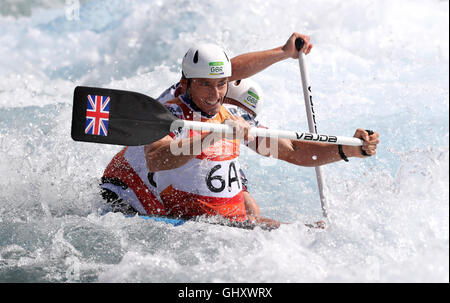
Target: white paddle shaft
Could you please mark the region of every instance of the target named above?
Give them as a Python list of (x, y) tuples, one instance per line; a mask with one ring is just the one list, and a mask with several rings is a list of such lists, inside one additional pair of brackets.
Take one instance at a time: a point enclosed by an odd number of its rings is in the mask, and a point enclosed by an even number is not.
[[(307, 142), (313, 142), (333, 144), (339, 144), (353, 146), (362, 146), (363, 140), (357, 138), (351, 137), (334, 136), (330, 135), (307, 133), (291, 131), (267, 129), (252, 127), (250, 130), (250, 135), (257, 137), (279, 138), (295, 140)], [(181, 120), (177, 120), (172, 123), (171, 130), (174, 130), (178, 128), (187, 128), (192, 130), (201, 131), (217, 132), (220, 133), (233, 134), (233, 127), (225, 124), (208, 123), (196, 121)]]

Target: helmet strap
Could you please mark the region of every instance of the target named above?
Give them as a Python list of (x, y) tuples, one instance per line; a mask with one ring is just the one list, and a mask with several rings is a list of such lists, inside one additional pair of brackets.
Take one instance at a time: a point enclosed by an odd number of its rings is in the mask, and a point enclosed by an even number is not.
[(227, 90), (222, 100), (221, 104), (222, 106), (224, 102), (226, 97), (227, 97), (228, 92), (229, 88), (229, 82), (227, 82)]
[(186, 92), (185, 92), (186, 94), (189, 98), (190, 99), (192, 100), (192, 96), (190, 91), (191, 85), (191, 80), (190, 78), (188, 79), (187, 80)]

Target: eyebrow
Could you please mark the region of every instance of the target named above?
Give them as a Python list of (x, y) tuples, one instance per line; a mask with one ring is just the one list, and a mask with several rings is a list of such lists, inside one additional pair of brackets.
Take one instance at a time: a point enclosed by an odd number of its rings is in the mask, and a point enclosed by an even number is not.
[[(219, 82), (218, 81), (217, 85), (224, 85), (229, 81), (223, 80)], [(203, 81), (199, 83), (203, 84), (201, 85), (206, 85), (204, 84), (211, 85), (215, 85), (207, 81)]]

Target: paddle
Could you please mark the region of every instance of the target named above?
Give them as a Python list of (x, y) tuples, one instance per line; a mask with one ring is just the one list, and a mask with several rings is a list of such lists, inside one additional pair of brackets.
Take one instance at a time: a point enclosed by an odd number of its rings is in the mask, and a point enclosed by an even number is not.
[[(183, 120), (178, 119), (164, 106), (152, 98), (140, 93), (112, 89), (77, 86), (74, 91), (72, 123), (71, 135), (74, 140), (79, 141), (130, 146), (144, 145), (157, 141), (176, 129), (185, 128), (196, 130), (233, 134), (233, 128), (227, 125)], [(362, 146), (363, 140), (357, 138), (315, 134), (290, 131), (265, 129), (261, 128), (251, 128), (250, 132), (251, 136), (282, 138), (310, 142), (318, 142), (357, 146)]]
[(71, 135), (74, 140), (80, 141), (131, 146), (142, 145), (156, 141), (167, 135), (174, 118), (172, 114), (160, 103), (145, 95), (134, 92), (111, 89), (77, 86), (74, 91), (72, 123)]
[[(297, 38), (295, 42), (296, 47), (299, 52), (299, 64), (302, 83), (305, 105), (308, 123), (309, 128), (309, 132), (317, 134), (317, 128), (314, 111), (311, 91), (311, 87), (306, 67), (305, 60), (305, 56), (303, 52), (300, 52), (304, 44), (304, 40), (301, 38)], [(328, 210), (328, 203), (325, 196), (324, 191), (322, 172), (320, 166), (316, 166), (315, 169), (319, 192), (323, 216), (326, 218), (328, 217), (327, 208)]]

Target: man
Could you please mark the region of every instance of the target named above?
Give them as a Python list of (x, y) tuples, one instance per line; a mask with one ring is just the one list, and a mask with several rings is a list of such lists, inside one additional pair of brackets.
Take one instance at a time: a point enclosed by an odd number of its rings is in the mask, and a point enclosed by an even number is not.
[[(195, 156), (191, 155), (174, 155), (170, 153), (170, 145), (178, 140), (177, 144), (184, 140), (191, 144), (196, 140), (205, 140), (208, 134), (199, 134), (195, 136), (191, 134), (184, 138), (176, 138), (175, 134), (170, 138), (165, 138), (145, 147), (145, 151), (148, 167), (150, 171), (148, 180), (150, 184), (155, 185), (159, 183), (162, 190), (143, 203), (145, 209), (157, 209), (159, 214), (187, 217), (203, 214), (219, 214), (234, 220), (242, 221), (246, 219), (243, 202), (242, 193), (236, 171), (238, 162), (231, 161), (205, 161), (212, 162), (209, 166), (212, 170), (206, 175), (207, 188), (203, 193), (213, 192), (208, 195), (197, 195), (201, 188), (201, 180), (205, 181), (202, 170), (198, 170), (198, 165), (192, 164)], [(226, 78), (231, 76), (231, 67), (216, 65), (215, 70), (221, 73), (195, 73), (195, 69), (189, 70), (189, 64), (183, 64), (183, 71), (187, 77), (180, 82), (187, 94), (179, 100), (173, 100), (167, 105), (181, 118), (192, 119), (193, 115), (192, 107), (202, 113), (202, 119), (207, 120), (214, 119), (219, 122), (231, 120), (240, 138), (248, 139), (248, 125), (241, 119), (231, 116), (222, 109), (222, 105), (227, 88)], [(281, 159), (297, 164), (314, 166), (318, 163), (323, 164), (340, 160), (335, 146), (322, 145), (319, 149), (312, 144), (300, 144), (300, 142), (287, 140), (284, 144), (280, 144), (277, 152)], [(227, 151), (231, 160), (237, 158), (235, 151), (239, 146), (234, 138), (226, 137), (221, 144), (234, 147)], [(362, 148), (370, 155), (376, 151), (377, 138), (373, 139)], [(195, 68), (195, 61), (203, 60), (193, 51), (185, 56), (186, 62), (191, 62)], [(184, 171), (193, 173), (189, 177), (198, 177), (198, 185), (195, 179), (184, 182), (179, 181), (184, 179), (179, 174)], [(303, 156), (298, 151), (300, 147), (317, 156), (317, 160), (312, 161), (310, 156)], [(361, 150), (344, 148), (348, 156), (361, 156)], [(207, 150), (218, 142), (209, 141), (201, 148)], [(219, 169), (213, 169), (223, 165), (231, 169), (220, 172), (225, 176), (218, 175)], [(228, 194), (222, 195), (224, 188), (223, 184), (228, 176)], [(134, 192), (142, 191), (143, 183), (134, 188)], [(228, 59), (225, 53), (225, 57), (211, 63), (224, 62)], [(267, 156), (271, 153), (262, 153), (256, 144), (256, 151)], [(358, 129), (357, 136), (364, 136), (363, 131)], [(126, 179), (127, 174), (115, 179)], [(127, 183), (133, 183), (135, 178), (130, 178)], [(112, 184), (114, 178), (109, 178)], [(106, 179), (109, 173), (105, 172)], [(128, 167), (125, 171), (131, 171)]]
[[(225, 102), (226, 109), (234, 116), (242, 116), (251, 126), (258, 126), (259, 122), (255, 119), (258, 113), (261, 111), (263, 99), (262, 91), (257, 83), (249, 79), (244, 79), (230, 83)], [(247, 189), (247, 180), (242, 170), (239, 171), (241, 179), (243, 191), (245, 207), (246, 212), (249, 222), (269, 225), (272, 227), (279, 227), (279, 221), (261, 217), (259, 208), (255, 200), (252, 198)], [(182, 86), (178, 83), (167, 90), (158, 99), (158, 101), (172, 99), (179, 96), (182, 90), (176, 88)], [(122, 200), (119, 206), (118, 195), (115, 200), (108, 202), (114, 202), (114, 210), (122, 212), (136, 212), (133, 208), (128, 209), (130, 203)], [(107, 187), (112, 187), (103, 183), (104, 193), (109, 192), (109, 196), (114, 195)], [(139, 147), (128, 147), (127, 150), (128, 155), (133, 154), (133, 149), (139, 150)], [(120, 190), (110, 188), (121, 196), (124, 194), (119, 194)], [(145, 165), (145, 161), (141, 162)]]
[[(102, 196), (112, 207), (113, 211), (117, 211), (130, 214), (134, 214), (137, 212), (141, 214), (157, 214), (164, 215), (162, 202), (157, 195), (153, 194), (152, 190), (155, 184), (153, 177), (153, 173), (149, 172), (143, 160), (143, 146), (139, 147), (129, 147), (125, 148), (114, 157), (107, 167), (102, 178)], [(260, 51), (243, 54), (231, 59), (233, 73), (229, 81), (246, 78), (261, 71), (272, 64), (288, 58), (298, 58), (298, 51), (295, 46), (295, 41), (298, 37), (306, 41), (301, 51), (307, 54), (311, 51), (312, 45), (309, 37), (298, 33), (293, 33), (284, 45), (276, 48), (264, 51)], [(182, 87), (179, 85), (172, 87), (164, 93), (157, 99), (161, 102), (164, 102), (181, 93)]]

